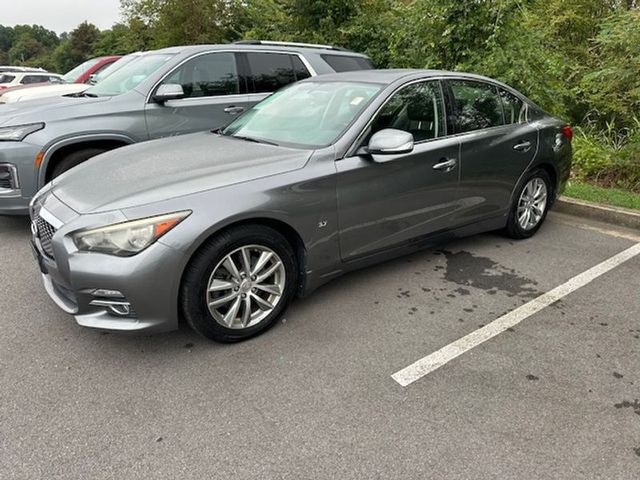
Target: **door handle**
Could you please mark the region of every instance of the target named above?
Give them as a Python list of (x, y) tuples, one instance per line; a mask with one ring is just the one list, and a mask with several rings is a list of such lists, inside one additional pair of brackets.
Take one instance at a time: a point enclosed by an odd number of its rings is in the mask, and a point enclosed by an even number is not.
[(525, 142), (522, 142), (513, 146), (513, 149), (517, 151), (521, 151), (526, 152), (531, 148), (531, 142), (527, 141), (523, 141)]
[(230, 106), (229, 106), (224, 109), (224, 112), (229, 114), (232, 115), (236, 115), (245, 111), (244, 107), (232, 106), (234, 105)]
[(432, 168), (435, 170), (443, 171), (447, 172), (453, 169), (457, 165), (457, 161), (455, 158), (451, 159), (447, 159), (443, 158), (440, 163), (435, 164)]

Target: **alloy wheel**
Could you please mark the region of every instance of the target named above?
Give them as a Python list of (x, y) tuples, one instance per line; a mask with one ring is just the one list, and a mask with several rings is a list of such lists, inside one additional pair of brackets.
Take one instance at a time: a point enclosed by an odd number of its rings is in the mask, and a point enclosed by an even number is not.
[(215, 267), (209, 279), (206, 294), (206, 300), (209, 311), (218, 324), (231, 329), (243, 329), (255, 326), (269, 315), (275, 308), (280, 301), (285, 290), (286, 274), (284, 265), (277, 253), (267, 247), (259, 245), (246, 245), (235, 250), (225, 256)]
[(531, 230), (539, 224), (544, 215), (547, 203), (547, 187), (545, 182), (542, 178), (534, 177), (525, 186), (520, 196), (516, 215), (519, 226), (524, 230)]

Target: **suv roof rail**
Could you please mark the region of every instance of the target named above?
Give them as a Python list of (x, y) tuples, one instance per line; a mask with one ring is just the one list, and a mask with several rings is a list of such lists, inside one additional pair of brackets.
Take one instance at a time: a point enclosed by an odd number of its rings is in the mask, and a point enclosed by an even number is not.
[(266, 45), (291, 47), (310, 48), (324, 49), (338, 51), (343, 51), (347, 52), (350, 50), (343, 48), (329, 45), (308, 43), (296, 42), (275, 41), (267, 40), (241, 40), (233, 42), (234, 44), (247, 45)]

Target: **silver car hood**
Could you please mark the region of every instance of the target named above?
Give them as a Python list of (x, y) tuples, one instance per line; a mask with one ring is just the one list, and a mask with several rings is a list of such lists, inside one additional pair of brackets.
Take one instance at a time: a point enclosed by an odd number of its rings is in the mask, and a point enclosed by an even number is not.
[(55, 179), (52, 183), (52, 192), (60, 200), (79, 213), (93, 213), (139, 206), (302, 168), (310, 158), (312, 151), (286, 148), (250, 142), (206, 132), (140, 143), (110, 151), (93, 158)]
[[(95, 112), (100, 110), (94, 105), (109, 101), (113, 97), (81, 97), (56, 96), (5, 104), (0, 104), (0, 125), (4, 125), (8, 126), (50, 121), (71, 116), (78, 116), (95, 115)], [(73, 109), (69, 113), (69, 108)]]

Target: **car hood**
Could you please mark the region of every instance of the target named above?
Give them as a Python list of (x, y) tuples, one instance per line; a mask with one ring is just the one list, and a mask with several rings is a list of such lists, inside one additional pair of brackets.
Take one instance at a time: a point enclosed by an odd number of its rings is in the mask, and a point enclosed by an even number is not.
[(87, 84), (78, 84), (74, 83), (72, 84), (51, 85), (35, 87), (8, 92), (2, 95), (2, 100), (7, 103), (52, 97), (78, 93), (82, 92), (91, 86)]
[(0, 105), (0, 125), (19, 125), (31, 123), (45, 122), (59, 119), (89, 115), (95, 115), (97, 104), (108, 102), (113, 97), (100, 97), (96, 98), (86, 97), (75, 97), (56, 96)]
[(312, 151), (287, 148), (255, 143), (208, 132), (192, 134), (136, 144), (111, 151), (93, 158), (55, 179), (52, 184), (52, 192), (60, 200), (79, 213), (93, 213), (139, 206), (290, 171), (302, 168), (310, 158)]

